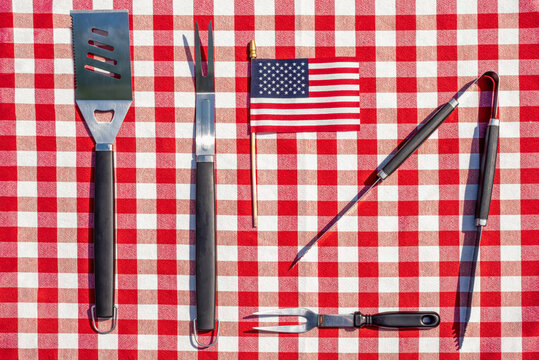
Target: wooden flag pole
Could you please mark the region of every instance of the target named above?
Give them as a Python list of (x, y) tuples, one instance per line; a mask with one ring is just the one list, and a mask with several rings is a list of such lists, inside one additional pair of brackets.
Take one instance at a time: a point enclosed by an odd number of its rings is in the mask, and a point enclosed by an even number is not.
[[(256, 167), (257, 169), (256, 160), (256, 133), (251, 131), (250, 139), (251, 151), (251, 169), (252, 191), (252, 199), (253, 221), (253, 227), (257, 228), (258, 224), (257, 201), (257, 184)], [(251, 40), (249, 47), (249, 57), (251, 60), (257, 57), (255, 41)]]

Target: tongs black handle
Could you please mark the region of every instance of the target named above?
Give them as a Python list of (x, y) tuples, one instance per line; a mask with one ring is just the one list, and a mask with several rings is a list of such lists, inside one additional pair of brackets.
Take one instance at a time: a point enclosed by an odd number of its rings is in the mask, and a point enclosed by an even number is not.
[(372, 315), (364, 315), (359, 312), (354, 313), (354, 326), (357, 327), (370, 326), (386, 328), (394, 328), (398, 329), (403, 328), (433, 328), (438, 326), (440, 322), (440, 316), (435, 312), (426, 311), (428, 312), (385, 312)]
[(482, 161), (481, 162), (481, 171), (479, 184), (476, 214), (476, 218), (479, 226), (485, 226), (488, 218), (494, 181), (495, 172), (497, 157), (499, 134), (499, 119), (492, 118), (487, 128), (485, 144)]
[(436, 112), (434, 116), (417, 131), (398, 151), (377, 175), (382, 179), (384, 179), (391, 174), (411, 155), (415, 152), (418, 148), (447, 118), (455, 109), (458, 105), (458, 103), (454, 98)]
[(106, 151), (96, 151), (95, 164), (95, 185), (94, 208), (94, 262), (96, 316), (99, 318), (108, 318), (113, 317), (114, 299), (115, 250), (115, 227), (114, 204), (114, 181), (113, 152), (110, 150)]

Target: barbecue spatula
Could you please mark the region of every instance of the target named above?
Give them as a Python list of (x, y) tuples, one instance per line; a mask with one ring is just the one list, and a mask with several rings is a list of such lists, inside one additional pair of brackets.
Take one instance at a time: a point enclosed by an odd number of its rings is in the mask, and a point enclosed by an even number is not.
[[(71, 11), (76, 85), (76, 102), (96, 143), (95, 166), (94, 241), (95, 305), (91, 307), (92, 325), (98, 333), (107, 333), (113, 331), (116, 325), (117, 315), (117, 308), (114, 303), (115, 252), (114, 171), (112, 145), (132, 101), (132, 93), (128, 10)], [(112, 328), (107, 331), (100, 331), (95, 324), (95, 318), (113, 318)], [(113, 111), (111, 122), (98, 122), (95, 117), (95, 111)]]

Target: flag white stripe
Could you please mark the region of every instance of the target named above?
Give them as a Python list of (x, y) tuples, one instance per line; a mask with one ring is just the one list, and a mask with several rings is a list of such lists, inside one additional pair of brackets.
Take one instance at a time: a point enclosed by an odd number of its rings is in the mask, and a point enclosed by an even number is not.
[(309, 80), (329, 80), (348, 79), (359, 80), (359, 74), (349, 73), (337, 73), (333, 74), (329, 74), (311, 75), (309, 76)]
[(286, 115), (309, 114), (325, 114), (348, 113), (359, 113), (359, 107), (348, 107), (344, 108), (340, 107), (334, 108), (326, 108), (304, 109), (251, 109), (251, 115)]
[(309, 86), (309, 91), (312, 92), (334, 91), (359, 91), (359, 85), (328, 85), (326, 86)]
[(359, 67), (359, 63), (357, 62), (338, 62), (316, 63), (312, 63), (310, 61), (308, 65), (309, 69), (321, 69), (342, 68), (351, 68), (358, 69)]
[(321, 103), (344, 102), (358, 102), (360, 98), (358, 94), (358, 96), (349, 96), (333, 97), (329, 97), (297, 98), (265, 98), (251, 97), (251, 103), (253, 104), (264, 103), (281, 104), (316, 103)]
[(327, 125), (358, 125), (358, 119), (351, 119), (329, 120), (290, 120), (285, 118), (281, 120), (251, 120), (252, 126), (295, 126), (299, 127), (306, 126), (314, 126), (318, 125), (322, 126)]

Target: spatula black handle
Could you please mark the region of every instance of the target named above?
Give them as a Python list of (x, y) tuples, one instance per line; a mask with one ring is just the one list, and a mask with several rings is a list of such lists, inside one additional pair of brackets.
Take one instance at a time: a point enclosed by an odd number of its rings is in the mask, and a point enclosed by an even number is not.
[(498, 119), (491, 119), (491, 122), (487, 129), (485, 147), (482, 160), (481, 172), (479, 182), (478, 195), (476, 213), (477, 225), (485, 226), (488, 218), (489, 211), (493, 187), (497, 156), (499, 133), (499, 123)]
[(215, 200), (214, 162), (197, 162), (196, 185), (196, 287), (197, 309), (197, 318), (196, 325), (198, 331), (209, 331), (214, 330), (215, 324), (216, 284), (216, 233)]
[(115, 251), (115, 227), (114, 204), (114, 184), (113, 151), (96, 151), (95, 164), (95, 185), (94, 218), (94, 261), (96, 315), (100, 318), (109, 318), (113, 316), (114, 298)]
[(419, 129), (415, 135), (408, 140), (382, 169), (377, 176), (383, 179), (392, 174), (410, 155), (412, 155), (418, 148), (442, 123), (454, 110), (459, 103), (454, 99), (447, 103), (426, 123)]
[(435, 312), (385, 312), (373, 315), (364, 315), (357, 311), (354, 315), (354, 327), (371, 326), (386, 328), (433, 328), (438, 326), (440, 322), (440, 316)]

